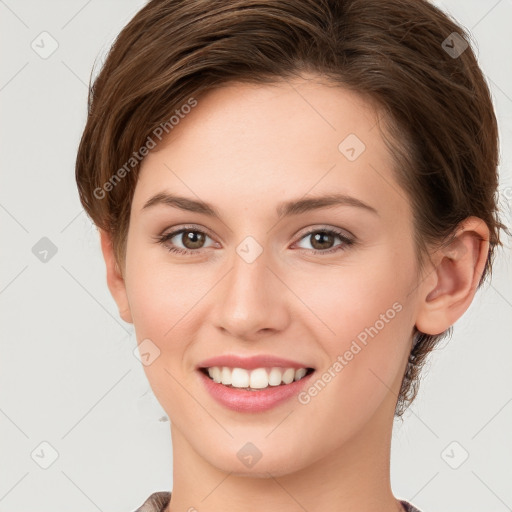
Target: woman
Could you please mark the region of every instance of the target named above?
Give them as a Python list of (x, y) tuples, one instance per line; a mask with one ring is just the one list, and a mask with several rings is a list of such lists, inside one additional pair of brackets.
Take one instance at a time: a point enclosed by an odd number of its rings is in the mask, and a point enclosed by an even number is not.
[(170, 417), (173, 448), (173, 492), (153, 493), (138, 511), (296, 510), (349, 512), (417, 511), (413, 504), (393, 497), (389, 472), (392, 425), (417, 395), (419, 372), (427, 356), (469, 306), (478, 287), (489, 272), (501, 229), (496, 206), (498, 146), (496, 121), (488, 89), (462, 28), (427, 1), (327, 0), (153, 1), (149, 2), (120, 33), (90, 93), (88, 119), (77, 156), (76, 176), (82, 204), (99, 229), (109, 287), (123, 319), (134, 325), (144, 369), (156, 397)]

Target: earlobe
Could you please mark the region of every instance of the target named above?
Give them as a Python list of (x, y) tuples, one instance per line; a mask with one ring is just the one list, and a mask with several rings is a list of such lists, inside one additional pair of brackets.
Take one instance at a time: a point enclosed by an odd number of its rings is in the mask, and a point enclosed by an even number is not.
[(454, 324), (463, 314), (472, 302), (486, 263), (489, 250), (489, 229), (483, 220), (475, 217), (469, 217), (460, 226), (449, 244), (439, 249), (432, 255), (432, 259), (434, 267), (428, 277), (420, 288), (420, 301), (416, 324), (417, 329), (423, 333), (433, 335), (442, 333)]
[(127, 295), (125, 281), (116, 259), (110, 234), (100, 228), (100, 236), (101, 248), (106, 266), (106, 272), (107, 284), (112, 296), (117, 304), (120, 316), (126, 323), (133, 323)]

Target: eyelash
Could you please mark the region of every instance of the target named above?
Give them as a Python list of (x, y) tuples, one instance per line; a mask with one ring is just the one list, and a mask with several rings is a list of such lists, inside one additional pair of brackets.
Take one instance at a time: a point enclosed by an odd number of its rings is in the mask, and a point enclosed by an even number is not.
[[(324, 233), (336, 236), (342, 241), (342, 244), (337, 245), (330, 249), (325, 250), (305, 249), (301, 249), (316, 254), (323, 254), (323, 255), (345, 250), (349, 247), (355, 244), (355, 240), (349, 238), (342, 232), (332, 228), (315, 228), (302, 235), (299, 241), (315, 233)], [(184, 227), (178, 230), (162, 235), (156, 237), (156, 241), (165, 247), (169, 252), (186, 255), (191, 254), (198, 253), (201, 249), (192, 250), (179, 248), (174, 246), (167, 245), (168, 241), (177, 235), (187, 231), (204, 234), (209, 237), (208, 233), (190, 226), (192, 227)]]

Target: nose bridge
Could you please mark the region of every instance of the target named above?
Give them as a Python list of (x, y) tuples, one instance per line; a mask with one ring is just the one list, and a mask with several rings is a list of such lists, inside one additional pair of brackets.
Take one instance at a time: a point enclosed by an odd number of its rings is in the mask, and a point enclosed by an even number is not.
[(245, 244), (240, 244), (233, 258), (233, 267), (230, 273), (227, 284), (225, 304), (230, 308), (231, 312), (234, 317), (242, 319), (247, 318), (250, 313), (254, 319), (258, 314), (257, 312), (262, 310), (268, 302), (266, 299), (268, 292), (269, 281), (268, 277), (269, 271), (267, 268), (268, 260), (267, 255), (263, 253), (256, 255), (254, 248)]
[(258, 242), (251, 237), (246, 237), (235, 249), (232, 260), (232, 268), (226, 277), (222, 286), (218, 304), (216, 321), (217, 325), (237, 337), (248, 338), (262, 330), (281, 329), (286, 318), (286, 310), (284, 290), (278, 290), (280, 283), (267, 266), (271, 265), (270, 256)]

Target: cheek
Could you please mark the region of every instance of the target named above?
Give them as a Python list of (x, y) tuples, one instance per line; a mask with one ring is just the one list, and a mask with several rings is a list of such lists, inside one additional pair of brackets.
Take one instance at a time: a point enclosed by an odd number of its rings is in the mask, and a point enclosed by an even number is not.
[(186, 410), (189, 398), (180, 385), (183, 380), (181, 365), (182, 356), (191, 337), (189, 332), (194, 315), (194, 306), (204, 293), (193, 284), (185, 267), (167, 265), (163, 262), (151, 261), (147, 254), (138, 254), (135, 248), (127, 257), (126, 287), (137, 341), (150, 340), (151, 344), (140, 347), (151, 347), (150, 353), (158, 355), (148, 364), (143, 364), (143, 369), (155, 395), (165, 411)]
[(362, 417), (374, 411), (401, 379), (408, 354), (410, 337), (414, 323), (414, 301), (407, 296), (414, 285), (413, 265), (402, 255), (402, 262), (396, 254), (376, 255), (374, 262), (341, 271), (337, 280), (332, 274), (322, 279), (314, 279), (315, 285), (301, 290), (315, 316), (310, 317), (320, 329), (316, 334), (327, 357), (326, 364), (318, 376), (326, 385), (319, 383), (316, 387), (321, 390), (322, 398), (311, 400), (321, 404), (334, 403), (338, 406), (328, 413), (339, 421), (354, 419), (353, 413)]
[(412, 269), (408, 259), (383, 246), (370, 253), (368, 252), (355, 262), (356, 257), (347, 265), (336, 267), (324, 267), (308, 272), (288, 276), (288, 280), (294, 283), (294, 291), (308, 306), (301, 318), (311, 318), (310, 325), (314, 323), (318, 327), (317, 336), (322, 336), (335, 348), (340, 341), (354, 338), (372, 326), (377, 323), (378, 331), (382, 330), (383, 324), (387, 327), (391, 320), (395, 323), (395, 317), (404, 315), (397, 315), (397, 309), (405, 308), (406, 297), (414, 285)]
[(126, 265), (126, 289), (136, 335), (137, 343), (149, 339), (156, 347), (157, 358), (149, 366), (145, 364), (143, 368), (155, 394), (166, 410), (174, 410), (187, 402), (182, 389), (178, 382), (183, 382), (183, 375), (188, 375), (192, 368), (190, 360), (186, 355), (189, 348), (198, 337), (197, 332), (201, 327), (201, 322), (204, 318), (205, 296), (213, 287), (219, 276), (206, 266), (201, 272), (196, 265), (192, 273), (193, 265), (170, 263), (165, 249), (159, 247), (148, 249), (133, 243), (127, 252)]
[(126, 267), (126, 288), (134, 325), (138, 335), (145, 337), (153, 337), (157, 340), (167, 340), (172, 337), (173, 333), (183, 328), (193, 313), (194, 305), (198, 303), (208, 286), (208, 275), (203, 271), (200, 275), (197, 271), (191, 272), (189, 266), (185, 264), (173, 264), (169, 262), (164, 247), (153, 247), (149, 249), (137, 246), (137, 242), (134, 242), (127, 252)]

